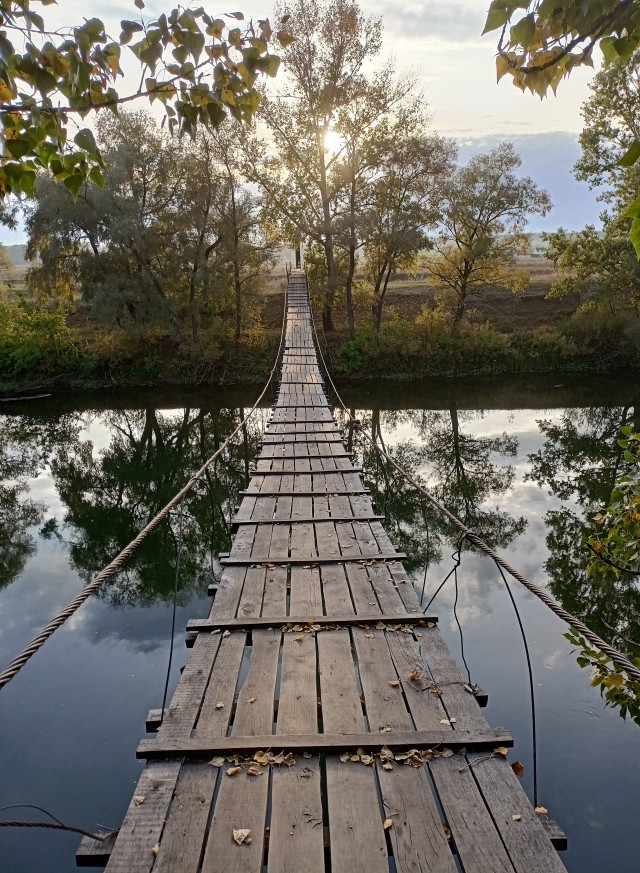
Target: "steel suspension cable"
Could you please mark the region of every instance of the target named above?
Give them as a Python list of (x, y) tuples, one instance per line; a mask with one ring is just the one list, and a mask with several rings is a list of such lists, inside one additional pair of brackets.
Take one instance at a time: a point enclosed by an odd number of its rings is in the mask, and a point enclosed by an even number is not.
[(95, 592), (120, 568), (146, 538), (174, 508), (178, 506), (195, 485), (200, 481), (210, 466), (226, 448), (237, 434), (254, 414), (273, 380), (278, 368), (284, 343), (287, 321), (287, 293), (285, 293), (285, 302), (279, 347), (276, 358), (265, 385), (253, 406), (225, 441), (174, 496), (147, 524), (129, 544), (89, 583), (80, 592), (67, 606), (58, 613), (5, 668), (0, 674), (0, 690), (10, 682), (59, 627), (63, 625), (84, 603)]
[[(614, 664), (631, 678), (640, 682), (640, 670), (628, 657), (601, 638), (578, 618), (566, 610), (541, 588), (533, 583), (493, 549), (477, 534), (469, 528), (449, 510), (409, 473), (401, 467), (385, 449), (380, 448), (381, 453), (409, 484), (420, 493), (463, 534), (470, 543), (487, 556), (546, 605), (552, 612), (580, 634), (593, 645), (610, 658)], [(333, 382), (321, 350), (313, 316), (313, 311), (310, 305), (313, 327), (317, 350), (328, 381), (339, 403), (351, 420), (356, 421), (344, 403)], [(363, 428), (362, 433), (365, 439), (373, 443), (373, 439)]]

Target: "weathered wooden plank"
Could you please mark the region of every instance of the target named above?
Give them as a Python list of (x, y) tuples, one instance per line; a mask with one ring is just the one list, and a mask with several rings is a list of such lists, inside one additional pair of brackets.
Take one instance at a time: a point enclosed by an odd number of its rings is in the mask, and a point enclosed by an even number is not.
[(218, 771), (208, 763), (188, 762), (182, 767), (171, 807), (171, 812), (167, 819), (153, 869), (154, 873), (174, 873), (178, 870), (182, 873), (198, 873), (204, 845), (204, 841), (216, 782), (218, 778)]
[(151, 849), (159, 843), (168, 809), (176, 786), (180, 769), (180, 761), (161, 761), (147, 764), (139, 779), (133, 797), (145, 797), (144, 803), (138, 803), (132, 798), (106, 869), (110, 873), (149, 873), (156, 859)]
[(340, 564), (334, 565), (323, 565), (320, 571), (325, 613), (329, 616), (339, 615), (345, 612), (350, 615), (356, 613), (352, 603), (349, 588), (346, 578), (344, 565)]
[[(202, 866), (202, 873), (261, 873), (263, 861), (269, 779), (265, 774), (258, 777), (230, 778), (225, 775), (231, 764), (225, 764), (220, 779), (220, 789), (215, 806)], [(233, 829), (249, 829), (251, 836), (251, 842), (238, 845), (233, 841)]]
[(274, 713), (274, 701), (281, 637), (280, 631), (266, 630), (257, 630), (252, 633), (253, 643), (246, 677), (238, 695), (235, 717), (232, 729), (232, 737), (247, 737), (257, 734), (265, 735), (271, 733)]
[(190, 657), (181, 676), (176, 690), (166, 711), (158, 732), (158, 737), (175, 736), (189, 736), (198, 716), (202, 700), (220, 644), (220, 637), (209, 635), (209, 639), (201, 638), (196, 640)]
[[(261, 614), (261, 610), (266, 572), (265, 568), (260, 568), (250, 567), (247, 571), (237, 614), (239, 618), (257, 617)], [(188, 625), (187, 630), (191, 629)], [(210, 621), (216, 621), (215, 618)]]
[(322, 615), (323, 610), (320, 580), (320, 572), (317, 567), (291, 566), (290, 597), (290, 610), (293, 615)]
[(194, 734), (198, 738), (203, 740), (212, 737), (225, 736), (231, 715), (233, 702), (246, 642), (246, 633), (237, 633), (225, 637), (221, 636), (220, 647), (213, 671), (203, 699)]
[(412, 730), (413, 726), (404, 702), (403, 694), (399, 679), (387, 644), (385, 631), (372, 628), (368, 629), (354, 628), (352, 634), (358, 659), (358, 664), (369, 728), (372, 733), (379, 733), (391, 729), (393, 733)]
[[(408, 613), (388, 616), (378, 613), (366, 615), (351, 613), (337, 613), (332, 611), (327, 615), (299, 612), (287, 615), (283, 613), (271, 615), (253, 616), (245, 618), (241, 617), (233, 619), (200, 619), (190, 620), (187, 625), (187, 631), (210, 631), (224, 629), (232, 630), (270, 627), (277, 628), (287, 625), (306, 624), (334, 627), (345, 626), (361, 626), (388, 622), (394, 626), (415, 625), (419, 628), (425, 627), (426, 621), (437, 620), (437, 616), (424, 615), (420, 613)], [(343, 568), (339, 565), (330, 565), (329, 569), (337, 575), (341, 572), (346, 591)], [(326, 597), (327, 589), (327, 580), (323, 573), (322, 592)], [(339, 605), (344, 607), (342, 600)], [(292, 580), (292, 590), (295, 585)]]
[(266, 617), (274, 615), (282, 615), (286, 613), (287, 588), (287, 571), (286, 567), (277, 567), (272, 569), (267, 569), (266, 573), (264, 593), (262, 608), (262, 615)]
[(396, 873), (455, 873), (457, 867), (431, 792), (431, 788), (424, 768), (394, 766), (393, 770), (385, 771), (378, 762), (377, 770), (385, 813), (390, 815), (393, 824), (387, 833), (392, 846)]

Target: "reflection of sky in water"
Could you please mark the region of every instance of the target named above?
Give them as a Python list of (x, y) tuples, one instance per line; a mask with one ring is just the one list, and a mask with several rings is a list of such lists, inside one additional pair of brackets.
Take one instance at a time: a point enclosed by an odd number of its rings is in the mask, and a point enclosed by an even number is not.
[[(119, 825), (141, 767), (134, 755), (148, 709), (161, 705), (170, 621), (170, 604), (160, 601), (146, 607), (111, 607), (104, 598), (91, 599), (0, 695), (0, 803), (30, 802), (49, 807), (62, 819), (91, 829), (95, 824)], [(606, 868), (619, 873), (636, 871), (639, 845), (635, 811), (640, 772), (640, 729), (604, 707), (562, 637), (564, 625), (530, 594), (513, 583), (512, 589), (526, 626), (533, 661), (538, 708), (540, 801), (568, 832), (570, 851), (562, 857), (572, 873), (597, 873)], [(466, 552), (461, 565), (458, 615), (464, 629), (464, 650), (474, 680), (489, 692), (487, 715), (492, 725), (506, 725), (517, 741), (514, 756), (525, 764), (524, 786), (531, 792), (530, 722), (525, 661), (513, 608), (491, 561)], [(544, 513), (560, 503), (534, 482), (523, 481), (530, 466), (526, 456), (544, 443), (535, 421), (542, 419), (561, 421), (561, 410), (535, 410), (461, 412), (461, 428), (478, 436), (497, 437), (505, 431), (519, 441), (518, 455), (509, 459), (492, 454), (491, 463), (513, 465), (516, 478), (505, 493), (491, 498), (487, 508), (499, 507), (528, 518), (528, 527), (504, 553), (531, 579), (543, 585), (546, 550)], [(65, 542), (42, 539), (34, 529), (39, 551), (29, 559), (21, 577), (0, 591), (0, 663), (5, 664), (59, 608), (72, 599), (84, 583), (70, 564)], [(0, 852), (2, 873), (72, 873), (77, 837), (44, 831), (0, 831)], [(32, 498), (46, 503), (45, 517), (63, 522), (66, 510), (47, 471), (30, 481)], [(178, 613), (173, 685), (187, 656), (182, 632), (188, 618), (205, 615), (207, 600), (195, 596)], [(452, 612), (454, 593), (451, 581), (434, 603), (446, 640), (459, 659), (460, 643)], [(111, 434), (100, 414), (85, 414), (83, 437), (93, 440), (94, 453), (109, 446)], [(383, 432), (388, 445), (416, 437), (416, 431), (405, 419), (387, 431), (382, 413)], [(449, 546), (444, 547), (442, 565), (429, 568), (426, 591), (433, 592), (451, 565)], [(171, 409), (170, 415), (178, 419), (183, 410)]]

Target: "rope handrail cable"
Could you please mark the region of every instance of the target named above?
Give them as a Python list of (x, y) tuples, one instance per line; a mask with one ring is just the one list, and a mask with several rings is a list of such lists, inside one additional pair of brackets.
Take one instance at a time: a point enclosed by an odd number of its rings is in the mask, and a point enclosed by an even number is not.
[[(566, 610), (543, 590), (528, 579), (494, 550), (477, 534), (469, 528), (412, 476), (400, 466), (385, 448), (379, 448), (380, 452), (397, 471), (465, 536), (468, 541), (487, 556), (546, 605), (558, 617), (611, 659), (612, 663), (627, 673), (630, 678), (640, 682), (640, 670), (628, 657), (608, 643), (575, 616)], [(341, 407), (352, 421), (357, 421), (348, 410), (336, 388), (321, 350), (313, 315), (313, 310), (310, 303), (311, 316), (317, 351), (330, 386)], [(361, 434), (372, 444), (376, 441), (362, 428)]]
[(144, 540), (173, 509), (181, 503), (184, 498), (199, 481), (212, 464), (256, 411), (274, 378), (281, 358), (287, 323), (287, 294), (285, 290), (285, 301), (280, 341), (276, 358), (265, 385), (253, 406), (223, 443), (174, 496), (146, 525), (130, 543), (81, 590), (79, 594), (44, 627), (5, 668), (0, 674), (0, 690), (10, 682), (32, 657), (52, 635), (60, 627), (76, 612), (78, 608), (118, 570)]

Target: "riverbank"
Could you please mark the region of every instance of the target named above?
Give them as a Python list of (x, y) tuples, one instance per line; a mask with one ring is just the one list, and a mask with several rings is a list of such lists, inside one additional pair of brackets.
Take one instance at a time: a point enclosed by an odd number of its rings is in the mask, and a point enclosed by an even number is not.
[[(536, 282), (517, 297), (500, 289), (491, 289), (479, 297), (467, 319), (455, 330), (445, 314), (434, 306), (433, 291), (402, 279), (390, 286), (381, 327), (374, 329), (368, 300), (362, 295), (356, 303), (356, 339), (349, 338), (343, 303), (338, 299), (334, 312), (335, 332), (319, 334), (320, 346), (333, 377), (344, 382), (382, 380), (402, 382), (418, 379), (530, 374), (609, 373), (640, 369), (640, 318), (626, 313), (604, 312), (579, 306), (577, 299), (547, 300), (545, 282)], [(275, 290), (254, 302), (251, 321), (236, 346), (230, 328), (221, 321), (211, 331), (204, 331), (197, 345), (184, 338), (180, 341), (160, 329), (136, 336), (103, 328), (82, 306), (67, 314), (22, 306), (3, 306), (0, 334), (0, 396), (38, 391), (174, 385), (213, 385), (217, 387), (262, 384), (270, 372), (278, 347), (284, 299), (282, 290)], [(320, 306), (316, 307), (316, 324), (321, 324)]]

